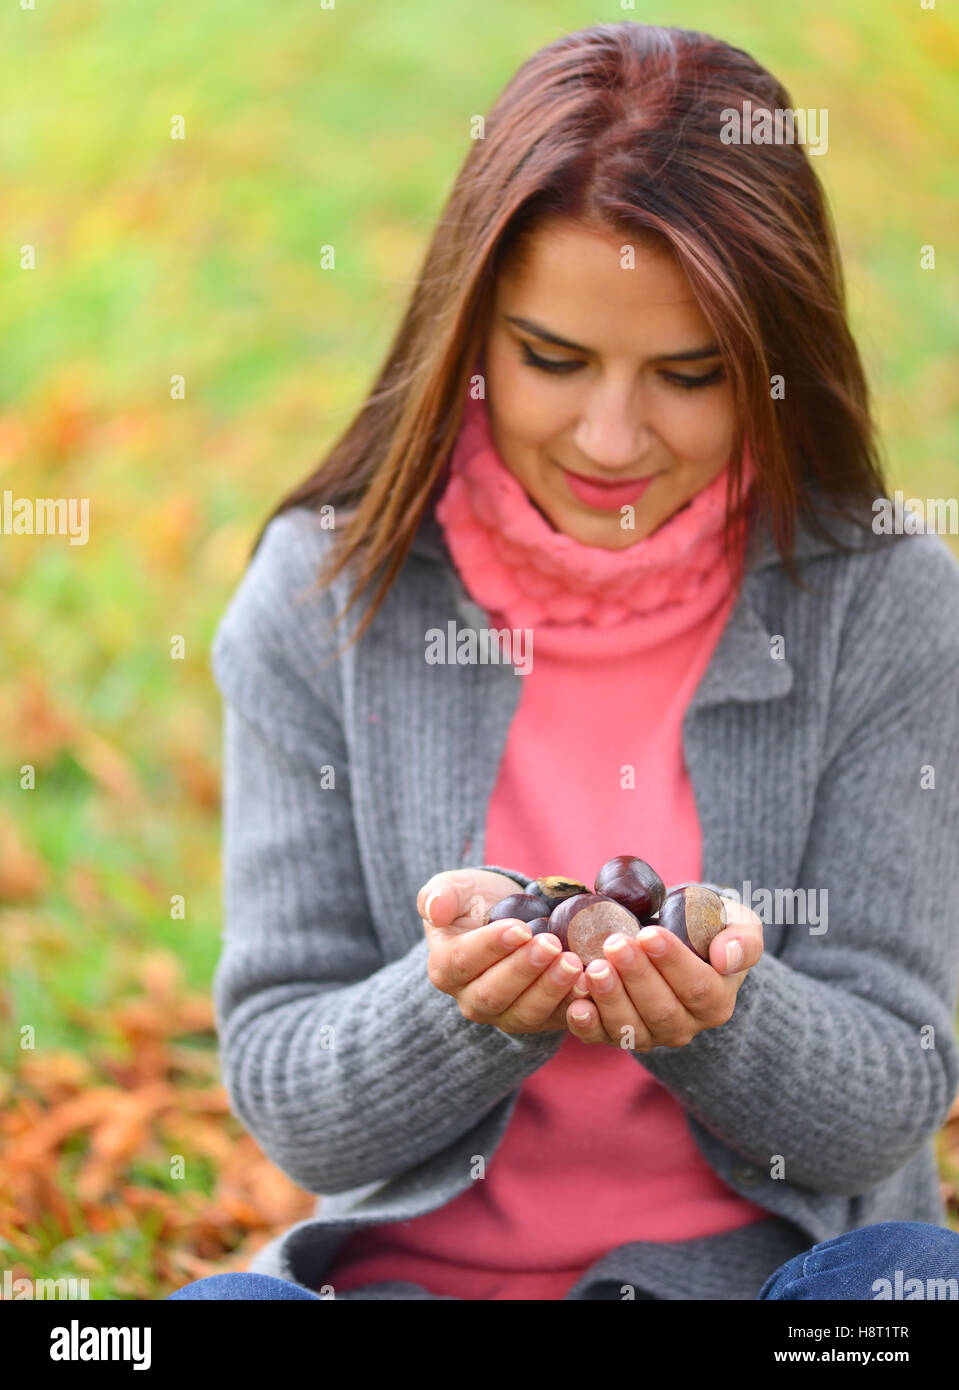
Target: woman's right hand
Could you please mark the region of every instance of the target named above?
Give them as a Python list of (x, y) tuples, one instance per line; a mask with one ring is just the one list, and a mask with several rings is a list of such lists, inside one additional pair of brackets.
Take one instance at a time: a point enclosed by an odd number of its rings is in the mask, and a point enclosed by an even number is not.
[[(489, 870), (459, 869), (436, 874), (418, 891), (417, 903), (429, 944), (428, 975), (435, 988), (455, 998), (463, 1016), (470, 1021), (489, 1024), (510, 1035), (567, 1030), (566, 1009), (577, 997), (571, 990), (583, 976), (582, 962), (573, 952), (563, 952), (559, 939), (549, 932), (530, 938), (526, 923), (507, 919), (483, 926), (482, 920), (490, 906), (509, 894), (522, 891), (513, 879)], [(518, 942), (508, 939), (518, 930)]]

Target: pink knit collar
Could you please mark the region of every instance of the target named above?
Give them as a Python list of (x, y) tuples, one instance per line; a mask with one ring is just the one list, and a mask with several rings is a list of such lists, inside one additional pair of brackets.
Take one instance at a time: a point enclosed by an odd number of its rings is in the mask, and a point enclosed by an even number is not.
[[(538, 650), (611, 656), (651, 646), (705, 618), (731, 595), (733, 574), (726, 561), (723, 533), (727, 474), (725, 470), (655, 532), (620, 552), (586, 545), (552, 528), (500, 457), (491, 437), (485, 401), (469, 398), (451, 457), (449, 479), (435, 509), (454, 563), (467, 592), (488, 613), (496, 626), (534, 630)], [(751, 486), (754, 475), (747, 445), (744, 455), (744, 486)], [(745, 528), (740, 524), (737, 544), (744, 542)]]

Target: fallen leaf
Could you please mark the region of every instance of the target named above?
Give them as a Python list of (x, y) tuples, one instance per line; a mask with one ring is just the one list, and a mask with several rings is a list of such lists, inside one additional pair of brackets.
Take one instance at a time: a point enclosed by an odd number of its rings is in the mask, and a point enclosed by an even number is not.
[(142, 961), (141, 978), (148, 997), (160, 1005), (174, 1004), (177, 996), (182, 990), (183, 967), (179, 959), (171, 951), (153, 951), (146, 954)]
[(131, 761), (104, 738), (89, 728), (85, 728), (78, 732), (74, 744), (73, 753), (78, 763), (114, 797), (123, 805), (138, 808), (142, 806), (145, 800), (144, 793), (137, 773)]
[(94, 1087), (57, 1105), (34, 1124), (21, 1136), (4, 1161), (25, 1164), (37, 1162), (51, 1150), (57, 1148), (68, 1135), (94, 1124), (110, 1114), (117, 1101), (117, 1091), (111, 1087)]
[(86, 1087), (94, 1084), (95, 1078), (93, 1069), (88, 1059), (75, 1052), (58, 1051), (45, 1053), (25, 1053), (20, 1064), (20, 1076), (31, 1086), (40, 1091), (48, 1102), (56, 1103)]
[(34, 900), (43, 894), (48, 884), (48, 873), (41, 859), (28, 848), (16, 823), (4, 813), (0, 812), (0, 902), (5, 900), (11, 902)]

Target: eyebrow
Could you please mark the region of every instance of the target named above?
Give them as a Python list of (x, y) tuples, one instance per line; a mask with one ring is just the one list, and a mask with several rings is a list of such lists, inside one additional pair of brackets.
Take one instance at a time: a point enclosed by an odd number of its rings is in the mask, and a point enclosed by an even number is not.
[[(592, 353), (594, 350), (561, 337), (533, 320), (518, 316), (504, 315), (506, 320), (543, 341), (551, 343), (557, 346), (584, 353)], [(705, 346), (674, 353), (661, 354), (649, 360), (654, 362), (669, 361), (695, 361), (712, 358), (721, 355), (718, 345), (710, 344)]]

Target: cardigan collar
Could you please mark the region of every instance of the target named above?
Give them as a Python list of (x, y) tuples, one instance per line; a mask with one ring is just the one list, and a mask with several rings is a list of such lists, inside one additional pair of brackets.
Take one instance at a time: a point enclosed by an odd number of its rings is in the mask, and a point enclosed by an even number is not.
[[(772, 657), (771, 634), (761, 614), (759, 604), (760, 574), (783, 563), (770, 528), (763, 518), (757, 517), (747, 541), (743, 580), (739, 594), (709, 664), (689, 704), (685, 718), (690, 718), (700, 709), (729, 701), (750, 702), (784, 697), (793, 689), (794, 674), (787, 657)], [(450, 473), (448, 463), (433, 491), (410, 548), (413, 554), (443, 566), (453, 587), (459, 611), (469, 625), (482, 626), (487, 616), (466, 591), (453, 564), (441, 525), (433, 512)], [(846, 518), (829, 518), (825, 525), (842, 544), (856, 550), (873, 548), (889, 538), (866, 532)], [(797, 562), (837, 552), (827, 538), (818, 536), (797, 518), (794, 552)], [(513, 674), (510, 666), (501, 670)]]

